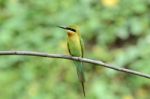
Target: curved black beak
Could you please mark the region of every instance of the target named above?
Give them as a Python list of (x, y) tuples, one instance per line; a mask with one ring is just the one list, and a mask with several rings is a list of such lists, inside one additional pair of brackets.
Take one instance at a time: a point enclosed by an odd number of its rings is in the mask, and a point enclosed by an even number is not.
[(67, 27), (60, 26), (56, 26), (63, 29), (68, 30)]
[(56, 26), (63, 29), (68, 30), (75, 32), (76, 32), (76, 30), (72, 28), (68, 27)]

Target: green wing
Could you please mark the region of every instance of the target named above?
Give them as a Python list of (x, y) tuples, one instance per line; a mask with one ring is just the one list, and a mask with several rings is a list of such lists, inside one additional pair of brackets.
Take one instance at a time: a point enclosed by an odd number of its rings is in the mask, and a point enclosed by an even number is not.
[(69, 48), (69, 43), (67, 41), (67, 45), (69, 53), (71, 54), (70, 47)]
[(84, 43), (82, 37), (80, 40), (81, 47), (82, 57), (84, 56)]

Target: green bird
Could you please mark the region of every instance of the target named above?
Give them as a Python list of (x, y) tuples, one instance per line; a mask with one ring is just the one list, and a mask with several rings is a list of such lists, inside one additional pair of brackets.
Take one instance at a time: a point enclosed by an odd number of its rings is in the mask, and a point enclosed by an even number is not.
[[(77, 27), (65, 27), (57, 26), (60, 28), (67, 30), (67, 42), (68, 50), (70, 54), (70, 55), (78, 57), (83, 57), (84, 51), (84, 46), (83, 41), (80, 35), (80, 33)], [(77, 73), (80, 83), (81, 83), (84, 96), (85, 96), (84, 82), (85, 82), (84, 72), (83, 63), (78, 61), (74, 61), (74, 63), (76, 67)]]

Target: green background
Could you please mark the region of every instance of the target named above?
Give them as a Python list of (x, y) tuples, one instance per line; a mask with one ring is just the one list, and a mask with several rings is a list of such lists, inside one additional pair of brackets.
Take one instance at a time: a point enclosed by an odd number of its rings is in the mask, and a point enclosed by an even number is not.
[[(68, 55), (66, 44), (66, 35), (65, 31), (51, 25), (55, 24), (63, 26), (74, 25), (78, 25), (85, 43), (85, 57), (98, 60), (117, 65), (119, 67), (128, 68), (145, 73), (150, 74), (150, 0), (84, 0), (0, 0), (0, 50), (21, 50), (45, 52), (51, 54), (64, 54)], [(62, 59), (52, 59), (36, 57), (18, 56), (0, 56), (0, 98), (3, 99), (80, 99), (84, 97), (76, 73), (75, 67), (71, 61)], [(139, 77), (94, 65), (85, 63), (84, 65), (86, 77), (86, 99), (150, 99), (150, 80), (145, 78)]]

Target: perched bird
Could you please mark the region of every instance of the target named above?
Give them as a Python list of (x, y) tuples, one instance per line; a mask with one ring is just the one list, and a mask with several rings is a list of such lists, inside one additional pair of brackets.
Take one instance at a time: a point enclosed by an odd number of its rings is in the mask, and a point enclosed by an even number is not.
[[(67, 42), (68, 50), (70, 54), (70, 55), (78, 57), (83, 57), (84, 51), (84, 46), (83, 41), (80, 35), (80, 33), (77, 27), (67, 27), (57, 26), (60, 28), (67, 30)], [(85, 96), (84, 81), (85, 83), (84, 70), (82, 62), (78, 61), (74, 61), (74, 63), (76, 67), (77, 73), (79, 80), (81, 83), (83, 91), (84, 96)]]

